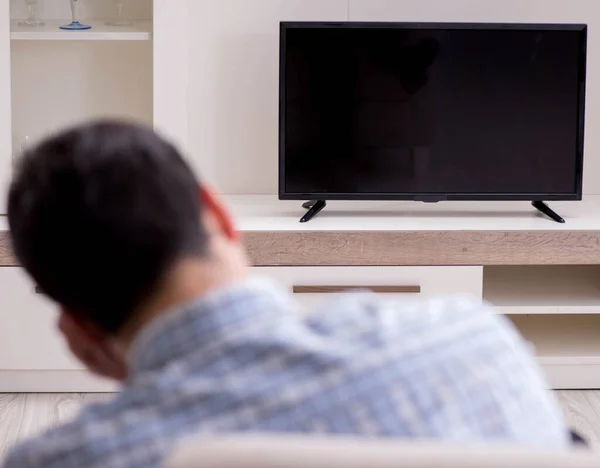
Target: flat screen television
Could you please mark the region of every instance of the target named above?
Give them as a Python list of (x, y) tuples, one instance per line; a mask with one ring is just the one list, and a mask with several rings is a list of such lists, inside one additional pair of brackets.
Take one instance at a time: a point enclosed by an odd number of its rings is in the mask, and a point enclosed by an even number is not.
[(587, 26), (578, 24), (310, 23), (282, 23), (280, 34), (280, 98), (279, 199), (311, 200), (309, 218), (325, 206), (325, 200), (411, 200), (433, 202), (448, 200), (532, 200), (540, 210), (546, 210), (545, 200), (581, 200), (583, 167)]

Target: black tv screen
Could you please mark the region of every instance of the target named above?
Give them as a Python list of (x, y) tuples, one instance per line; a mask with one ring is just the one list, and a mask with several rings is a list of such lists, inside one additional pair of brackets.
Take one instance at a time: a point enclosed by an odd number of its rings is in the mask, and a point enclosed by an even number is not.
[(582, 187), (587, 26), (581, 25), (338, 23), (334, 24), (281, 23), (280, 118), (280, 199), (414, 199), (418, 200), (473, 199), (580, 200)]

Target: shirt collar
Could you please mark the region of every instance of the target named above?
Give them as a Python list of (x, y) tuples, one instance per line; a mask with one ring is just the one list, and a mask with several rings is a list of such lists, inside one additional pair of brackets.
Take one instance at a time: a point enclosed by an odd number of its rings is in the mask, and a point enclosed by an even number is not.
[(295, 307), (290, 296), (276, 287), (269, 280), (251, 279), (243, 282), (232, 284), (204, 295), (190, 302), (167, 311), (145, 328), (133, 342), (129, 355), (132, 376), (140, 372), (157, 370), (169, 363), (192, 352), (198, 352), (200, 348), (219, 342), (227, 342), (227, 335), (248, 326), (249, 322), (274, 320)]

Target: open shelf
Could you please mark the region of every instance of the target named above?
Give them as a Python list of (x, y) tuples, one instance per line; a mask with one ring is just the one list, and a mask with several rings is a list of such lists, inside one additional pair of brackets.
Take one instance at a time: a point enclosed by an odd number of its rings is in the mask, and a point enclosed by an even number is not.
[(594, 315), (518, 315), (510, 317), (524, 338), (534, 346), (535, 352), (552, 388), (557, 389), (591, 389), (600, 388), (600, 316)]
[[(153, 113), (153, 50), (151, 41), (87, 41), (12, 41), (11, 48), (12, 119), (13, 145), (16, 152), (20, 149), (26, 136), (33, 145), (41, 138), (73, 124), (91, 119), (108, 118), (125, 119), (152, 125)], [(44, 86), (38, 85), (42, 69)]]
[(11, 40), (70, 41), (146, 41), (152, 38), (152, 20), (135, 20), (131, 26), (123, 27), (109, 26), (105, 25), (103, 21), (98, 20), (94, 21), (84, 21), (92, 26), (90, 30), (74, 31), (67, 31), (59, 29), (59, 26), (68, 23), (68, 20), (45, 20), (45, 25), (37, 28), (17, 26), (18, 20), (11, 20)]
[[(494, 306), (499, 313), (508, 314), (600, 314), (600, 268), (592, 266), (494, 266), (484, 268), (483, 295), (485, 300)], [(600, 342), (600, 333), (598, 337)]]
[(600, 316), (586, 315), (566, 315), (532, 316), (518, 315), (510, 317), (525, 339), (531, 342), (535, 347), (537, 355), (543, 364), (600, 364)]

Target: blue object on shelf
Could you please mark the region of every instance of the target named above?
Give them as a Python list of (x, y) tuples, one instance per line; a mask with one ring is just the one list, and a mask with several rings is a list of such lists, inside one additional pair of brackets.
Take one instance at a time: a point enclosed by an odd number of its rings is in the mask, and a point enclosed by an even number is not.
[(89, 25), (82, 24), (78, 21), (74, 21), (69, 24), (60, 26), (60, 29), (65, 30), (86, 30), (91, 29), (91, 26)]

